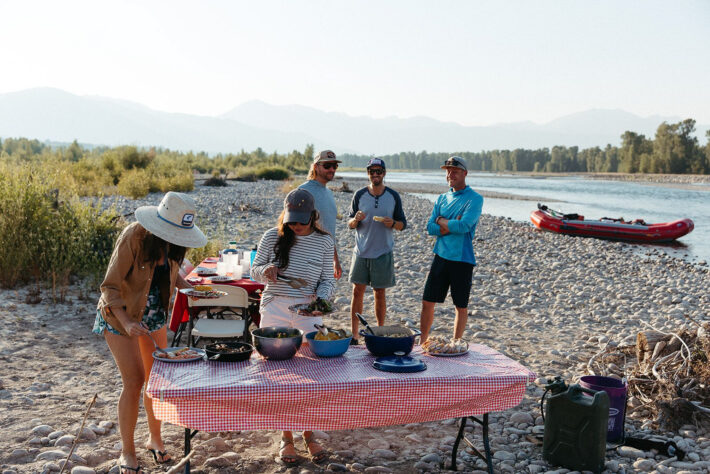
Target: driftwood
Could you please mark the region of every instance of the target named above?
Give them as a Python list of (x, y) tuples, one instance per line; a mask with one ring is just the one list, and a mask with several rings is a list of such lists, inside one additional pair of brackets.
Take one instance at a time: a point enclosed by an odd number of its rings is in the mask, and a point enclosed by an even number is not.
[(639, 363), (645, 362), (647, 358), (651, 361), (659, 355), (654, 353), (654, 350), (659, 343), (663, 343), (663, 348), (672, 337), (654, 330), (641, 332), (637, 333), (636, 344), (636, 357)]
[(638, 333), (635, 345), (622, 347), (605, 347), (591, 357), (587, 365), (589, 373), (627, 378), (629, 403), (627, 413), (629, 420), (651, 420), (662, 428), (675, 431), (684, 425), (702, 426), (710, 430), (710, 323), (706, 321), (692, 321), (698, 326), (697, 330), (672, 332), (662, 331), (644, 322), (647, 329)]

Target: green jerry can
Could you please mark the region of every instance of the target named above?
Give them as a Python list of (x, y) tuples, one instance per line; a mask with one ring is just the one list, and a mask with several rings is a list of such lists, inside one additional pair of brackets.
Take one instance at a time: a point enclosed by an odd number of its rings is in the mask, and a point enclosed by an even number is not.
[(543, 454), (544, 459), (553, 465), (557, 465), (574, 470), (600, 473), (604, 469), (609, 408), (609, 395), (604, 391), (596, 391), (574, 384), (568, 387), (561, 378), (556, 377), (554, 381), (548, 381), (546, 388), (552, 394), (547, 400), (544, 427)]

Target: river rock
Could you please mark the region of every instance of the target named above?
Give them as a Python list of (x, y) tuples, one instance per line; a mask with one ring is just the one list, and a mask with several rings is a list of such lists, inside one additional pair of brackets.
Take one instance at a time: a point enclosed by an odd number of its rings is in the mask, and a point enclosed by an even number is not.
[(31, 432), (35, 435), (41, 437), (47, 436), (54, 431), (52, 427), (48, 425), (44, 424), (43, 425), (39, 425), (34, 427)]

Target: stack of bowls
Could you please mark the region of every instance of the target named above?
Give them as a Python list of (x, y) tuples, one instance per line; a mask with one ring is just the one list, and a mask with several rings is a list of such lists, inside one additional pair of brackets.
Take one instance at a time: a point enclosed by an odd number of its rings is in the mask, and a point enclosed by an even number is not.
[(296, 354), (302, 343), (303, 331), (299, 329), (288, 327), (262, 327), (251, 331), (253, 342), (256, 349), (263, 357), (269, 360), (284, 360), (292, 358)]

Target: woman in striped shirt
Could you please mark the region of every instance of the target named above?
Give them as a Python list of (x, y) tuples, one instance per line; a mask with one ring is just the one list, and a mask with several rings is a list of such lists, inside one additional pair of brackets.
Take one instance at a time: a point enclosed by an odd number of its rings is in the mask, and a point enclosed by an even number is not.
[[(274, 326), (284, 326), (297, 328), (303, 330), (304, 334), (313, 330), (314, 324), (322, 324), (322, 318), (299, 315), (290, 311), (289, 306), (311, 302), (316, 298), (331, 299), (334, 293), (335, 285), (333, 264), (334, 252), (334, 242), (332, 237), (316, 225), (318, 213), (315, 209), (313, 196), (305, 189), (297, 189), (290, 192), (284, 200), (284, 209), (279, 218), (277, 227), (268, 230), (261, 239), (250, 273), (254, 279), (266, 283), (261, 300), (261, 327)], [(283, 431), (279, 454), (283, 462), (288, 465), (298, 464), (299, 458), (294, 447), (292, 431)], [(313, 462), (318, 463), (324, 461), (328, 453), (314, 440), (312, 431), (303, 431), (303, 440)], [(300, 288), (293, 288), (286, 283), (277, 279), (278, 275), (303, 279), (308, 283)]]

